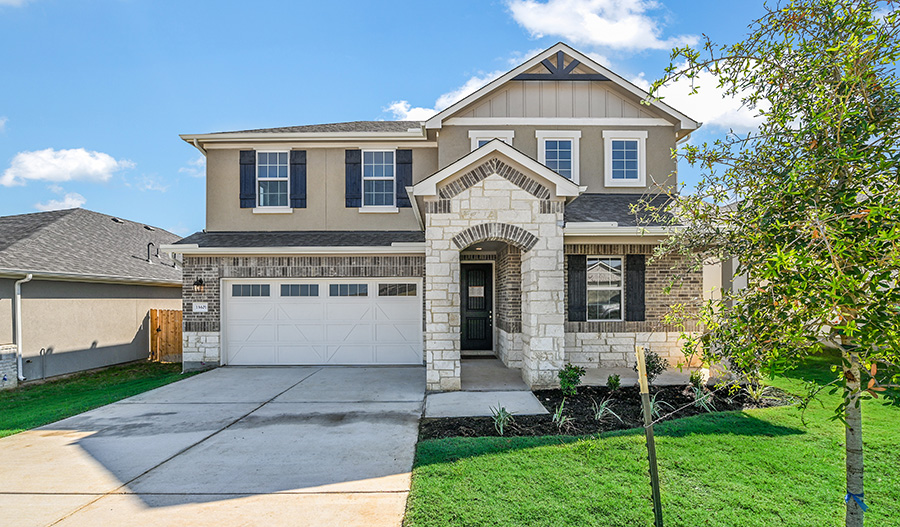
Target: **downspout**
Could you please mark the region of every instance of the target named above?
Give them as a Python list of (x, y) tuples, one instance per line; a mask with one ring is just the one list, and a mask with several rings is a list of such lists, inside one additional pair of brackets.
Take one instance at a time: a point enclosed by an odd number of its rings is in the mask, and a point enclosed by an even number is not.
[(17, 375), (20, 382), (26, 380), (23, 374), (23, 367), (22, 358), (23, 354), (22, 335), (22, 320), (21, 297), (21, 285), (32, 280), (33, 275), (29, 273), (22, 279), (15, 282), (15, 337), (17, 352)]

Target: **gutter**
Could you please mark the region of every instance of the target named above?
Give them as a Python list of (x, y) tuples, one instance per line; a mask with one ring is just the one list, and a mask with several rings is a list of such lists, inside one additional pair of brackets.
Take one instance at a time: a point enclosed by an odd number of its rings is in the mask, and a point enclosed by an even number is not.
[(37, 279), (59, 281), (67, 281), (93, 283), (123, 284), (142, 285), (182, 287), (182, 280), (153, 279), (133, 277), (127, 277), (111, 275), (94, 275), (70, 273), (46, 272), (29, 272), (24, 270), (12, 269), (0, 269), (0, 277), (7, 278), (12, 278), (27, 274)]
[(15, 282), (15, 336), (17, 355), (17, 377), (20, 382), (26, 380), (22, 373), (23, 369), (22, 356), (23, 358), (22, 329), (21, 289), (22, 284), (29, 282), (33, 279), (33, 275), (29, 273), (22, 279)]

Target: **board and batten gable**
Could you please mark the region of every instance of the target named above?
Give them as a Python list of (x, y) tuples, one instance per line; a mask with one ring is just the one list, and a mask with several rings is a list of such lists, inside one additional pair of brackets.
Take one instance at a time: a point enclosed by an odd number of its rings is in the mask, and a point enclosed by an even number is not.
[(303, 143), (255, 147), (261, 151), (306, 150), (306, 208), (293, 208), (290, 213), (254, 213), (254, 208), (240, 208), (240, 151), (255, 149), (249, 145), (215, 147), (207, 149), (207, 194), (206, 229), (213, 232), (230, 231), (383, 230), (417, 230), (419, 225), (412, 208), (401, 208), (395, 213), (365, 213), (356, 208), (347, 208), (345, 201), (345, 150), (350, 149), (411, 149), (413, 153), (413, 183), (420, 181), (437, 170), (437, 148), (413, 144), (380, 145), (353, 144), (343, 141), (332, 146), (320, 143), (308, 144)]

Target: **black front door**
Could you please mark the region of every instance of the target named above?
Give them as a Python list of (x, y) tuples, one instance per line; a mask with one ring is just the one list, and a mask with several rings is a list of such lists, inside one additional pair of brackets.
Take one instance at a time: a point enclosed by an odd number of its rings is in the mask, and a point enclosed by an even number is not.
[(461, 350), (492, 350), (493, 343), (492, 334), (492, 294), (493, 290), (492, 277), (492, 266), (488, 264), (461, 264)]

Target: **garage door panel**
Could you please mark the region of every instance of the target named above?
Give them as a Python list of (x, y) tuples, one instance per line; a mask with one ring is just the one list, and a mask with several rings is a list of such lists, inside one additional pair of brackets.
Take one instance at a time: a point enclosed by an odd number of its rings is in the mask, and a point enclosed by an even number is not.
[(365, 345), (352, 345), (328, 346), (328, 362), (334, 364), (368, 364), (375, 363), (374, 356), (374, 351), (371, 344)]
[(376, 362), (380, 363), (399, 364), (416, 364), (421, 362), (421, 354), (419, 347), (410, 345), (380, 345), (376, 346)]
[(306, 302), (304, 303), (286, 303), (279, 306), (279, 320), (309, 321), (316, 320), (324, 320), (325, 316), (320, 302)]
[[(378, 284), (389, 283), (383, 280), (353, 280), (358, 284), (366, 284), (370, 297), (330, 296), (330, 285), (349, 281), (319, 279), (307, 280), (250, 280), (245, 282), (235, 279), (234, 283), (269, 283), (273, 297), (232, 297), (230, 285), (223, 289), (229, 293), (224, 300), (223, 319), (226, 363), (238, 365), (399, 364), (422, 364), (422, 297), (377, 296)], [(318, 284), (319, 296), (281, 296), (281, 284)]]

